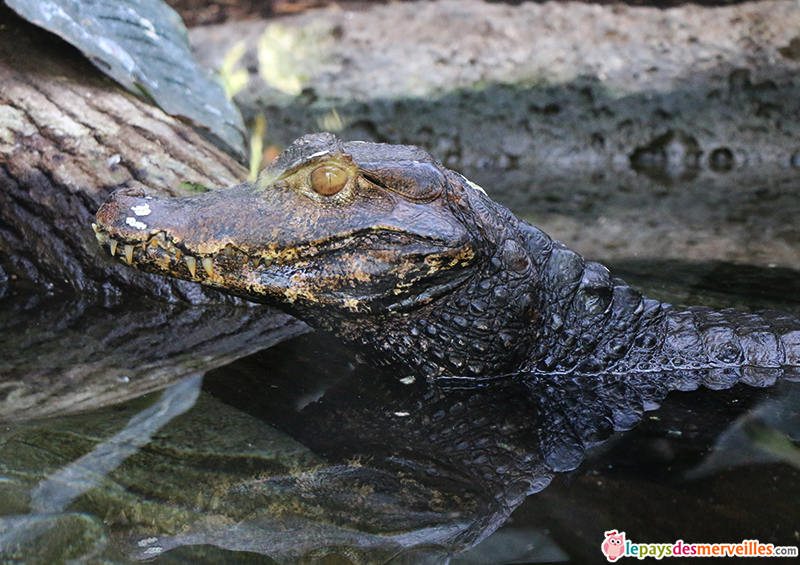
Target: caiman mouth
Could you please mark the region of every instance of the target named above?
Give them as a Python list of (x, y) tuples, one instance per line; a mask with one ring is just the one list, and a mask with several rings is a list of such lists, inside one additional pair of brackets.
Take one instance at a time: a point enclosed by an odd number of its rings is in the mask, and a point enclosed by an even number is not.
[(144, 239), (140, 237), (135, 240), (116, 235), (96, 223), (91, 223), (98, 243), (110, 253), (112, 257), (123, 259), (129, 265), (145, 270), (153, 270), (180, 278), (213, 284), (221, 275), (237, 273), (247, 270), (264, 272), (270, 268), (286, 267), (313, 259), (319, 260), (340, 250), (376, 249), (376, 244), (388, 247), (395, 245), (408, 247), (418, 245), (428, 250), (442, 250), (448, 247), (439, 241), (382, 227), (333, 236), (317, 242), (309, 242), (302, 247), (280, 248), (276, 245), (270, 245), (257, 252), (246, 251), (230, 243), (216, 251), (201, 253), (191, 250), (182, 242), (175, 240), (167, 231), (155, 230)]
[[(187, 273), (173, 272), (169, 274), (182, 278), (198, 279), (198, 266), (202, 267), (208, 278), (214, 279), (215, 273), (215, 260), (224, 259), (226, 263), (238, 264), (243, 268), (248, 266), (252, 269), (265, 268), (274, 264), (281, 265), (297, 254), (293, 249), (291, 253), (280, 251), (269, 251), (256, 255), (247, 253), (229, 244), (218, 251), (206, 254), (200, 254), (190, 251), (182, 243), (174, 241), (165, 231), (158, 231), (149, 235), (146, 241), (135, 241), (113, 236), (110, 232), (93, 222), (92, 227), (98, 242), (102, 247), (107, 248), (112, 257), (122, 258), (131, 266), (141, 266), (145, 264), (160, 265), (166, 260), (177, 267), (183, 265)], [(227, 271), (231, 265), (226, 265)], [(217, 274), (221, 271), (218, 266)]]

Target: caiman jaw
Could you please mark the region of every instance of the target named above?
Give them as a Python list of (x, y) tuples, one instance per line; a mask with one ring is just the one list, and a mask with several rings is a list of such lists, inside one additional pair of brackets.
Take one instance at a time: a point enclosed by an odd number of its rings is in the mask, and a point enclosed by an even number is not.
[(222, 271), (220, 264), (225, 263), (225, 271), (237, 271), (265, 269), (273, 265), (280, 266), (298, 255), (294, 250), (269, 252), (253, 255), (247, 253), (229, 244), (218, 251), (203, 255), (193, 254), (180, 245), (173, 242), (171, 237), (161, 230), (151, 233), (146, 241), (127, 241), (115, 238), (105, 229), (93, 223), (92, 226), (99, 244), (108, 250), (112, 257), (122, 258), (130, 265), (136, 267), (143, 264), (168, 266), (164, 273), (181, 278), (212, 284), (215, 278), (219, 278)]
[(203, 217), (187, 220), (175, 213), (171, 206), (179, 206), (178, 200), (150, 198), (139, 189), (121, 189), (97, 212), (97, 224), (92, 225), (98, 242), (114, 256), (141, 270), (197, 282), (220, 288), (243, 288), (246, 292), (248, 278), (253, 276), (252, 287), (256, 287), (256, 276), (272, 266), (279, 265), (298, 257), (295, 249), (279, 250), (276, 245), (260, 245), (255, 251), (232, 244), (233, 238), (216, 233), (217, 227), (206, 224), (203, 233), (214, 234), (200, 237), (198, 241), (190, 241), (178, 234), (187, 233), (186, 224), (203, 226)]
[[(376, 193), (362, 198), (362, 213), (343, 212), (320, 205), (276, 182), (263, 187), (247, 184), (184, 198), (151, 198), (139, 189), (119, 189), (98, 211), (94, 230), (100, 245), (129, 265), (143, 271), (193, 281), (253, 300), (276, 305), (309, 321), (309, 317), (332, 319), (321, 308), (332, 307), (348, 313), (375, 313), (406, 308), (428, 302), (464, 279), (463, 266), (473, 261), (472, 249), (454, 222), (437, 221), (435, 206), (392, 201), (385, 195), (378, 206)], [(422, 230), (403, 229), (406, 215), (420, 220)], [(399, 219), (385, 213), (386, 209), (398, 211)], [(304, 317), (299, 308), (315, 310)]]

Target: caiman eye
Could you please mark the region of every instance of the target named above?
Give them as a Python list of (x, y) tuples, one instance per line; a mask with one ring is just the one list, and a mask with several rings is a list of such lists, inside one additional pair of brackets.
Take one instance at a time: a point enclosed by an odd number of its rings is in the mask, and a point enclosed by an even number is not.
[(330, 196), (336, 194), (346, 185), (348, 178), (348, 173), (343, 169), (339, 167), (331, 165), (322, 165), (313, 170), (310, 180), (312, 189), (317, 193), (324, 196)]

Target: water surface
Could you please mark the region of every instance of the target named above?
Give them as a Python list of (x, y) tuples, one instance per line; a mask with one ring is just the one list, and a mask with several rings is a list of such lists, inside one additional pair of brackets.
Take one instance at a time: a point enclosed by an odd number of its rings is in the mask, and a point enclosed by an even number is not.
[[(478, 386), (408, 387), (362, 367), (331, 338), (321, 333), (302, 334), (248, 356), (238, 349), (242, 340), (274, 342), (287, 337), (281, 324), (258, 325), (251, 309), (210, 311), (153, 304), (92, 304), (63, 317), (51, 303), (15, 297), (0, 338), (6, 353), (2, 379), (4, 424), (0, 428), (0, 552), (7, 563), (135, 563), (147, 558), (159, 563), (463, 563), (599, 562), (603, 531), (618, 528), (636, 542), (739, 542), (747, 538), (780, 545), (799, 545), (800, 388), (793, 382), (762, 390), (739, 385), (729, 390), (673, 393), (630, 431), (613, 433), (608, 416), (614, 412), (640, 416), (635, 406), (620, 406), (613, 395), (513, 377)], [(621, 263), (613, 270), (649, 296), (677, 304), (705, 304), (713, 307), (774, 308), (800, 313), (797, 273), (792, 270), (650, 260)], [(241, 358), (200, 374), (198, 358), (225, 356)], [(18, 382), (46, 373), (32, 402)], [(128, 328), (109, 345), (109, 337), (120, 322)], [(197, 334), (215, 320), (218, 336)], [(195, 338), (192, 346), (178, 347), (182, 332)], [(148, 370), (157, 387), (141, 385)], [(130, 374), (110, 370), (126, 363)], [(581, 442), (597, 444), (584, 453)], [(171, 350), (158, 344), (177, 340)]]

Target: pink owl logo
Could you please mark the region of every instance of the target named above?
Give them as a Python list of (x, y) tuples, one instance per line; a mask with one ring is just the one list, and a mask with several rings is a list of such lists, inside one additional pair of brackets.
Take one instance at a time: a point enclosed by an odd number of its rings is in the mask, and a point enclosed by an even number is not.
[(605, 539), (601, 547), (603, 553), (609, 562), (614, 562), (625, 553), (625, 533), (615, 530), (605, 531)]

